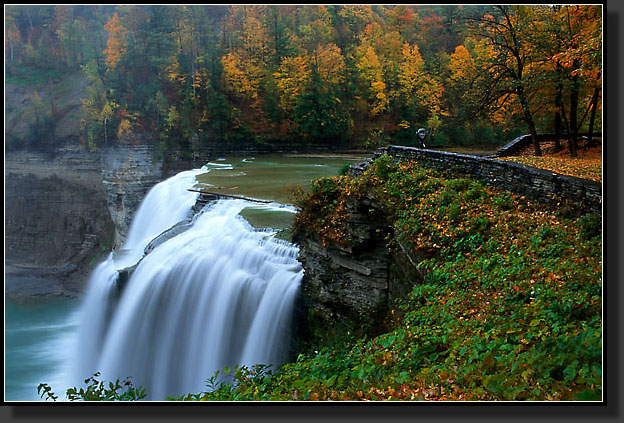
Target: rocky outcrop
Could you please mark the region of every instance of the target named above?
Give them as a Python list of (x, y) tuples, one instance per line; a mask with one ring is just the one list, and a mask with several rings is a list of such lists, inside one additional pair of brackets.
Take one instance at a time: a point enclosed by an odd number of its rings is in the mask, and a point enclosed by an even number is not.
[(346, 326), (372, 334), (383, 331), (388, 308), (394, 298), (404, 295), (415, 284), (419, 282), (417, 271), (400, 249), (391, 249), (389, 244), (393, 231), (387, 217), (388, 213), (370, 196), (349, 204), (346, 225), (350, 241), (345, 245), (323, 246), (314, 234), (300, 229), (293, 234), (293, 240), (300, 245), (299, 259), (305, 271), (302, 283), (302, 299), (310, 327), (332, 332), (333, 327)]
[[(17, 292), (21, 288), (32, 293), (37, 291), (33, 281), (43, 281), (48, 274), (49, 284), (56, 284), (61, 291), (79, 291), (85, 278), (84, 272), (98, 262), (104, 252), (110, 249), (113, 241), (114, 225), (107, 208), (106, 195), (103, 189), (99, 156), (85, 151), (78, 147), (67, 147), (59, 150), (55, 156), (32, 152), (23, 152), (8, 153), (5, 158), (5, 260), (11, 265), (6, 274), (7, 292)], [(56, 288), (39, 284), (41, 292), (57, 292)], [(33, 278), (26, 284), (28, 270), (33, 270)]]
[(145, 142), (140, 142), (133, 145), (129, 144), (116, 144), (102, 148), (100, 152), (101, 164), (101, 178), (109, 211), (115, 226), (114, 247), (118, 248), (125, 242), (134, 213), (149, 190), (152, 187), (163, 179), (162, 163), (154, 159), (154, 149)]
[(192, 226), (193, 218), (187, 218), (177, 223), (173, 226), (160, 234), (148, 243), (144, 250), (144, 254), (146, 255), (150, 253), (157, 247), (167, 241), (186, 231)]

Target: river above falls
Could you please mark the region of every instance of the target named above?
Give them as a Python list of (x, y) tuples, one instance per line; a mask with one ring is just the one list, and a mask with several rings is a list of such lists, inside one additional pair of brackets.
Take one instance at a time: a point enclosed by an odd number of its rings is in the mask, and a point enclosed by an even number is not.
[[(306, 187), (314, 179), (338, 175), (347, 165), (361, 159), (361, 157), (300, 157), (259, 156), (255, 157), (234, 157), (220, 158), (210, 162), (205, 167), (209, 171), (198, 176), (195, 188), (220, 194), (242, 196), (250, 198), (270, 201), (287, 206), (292, 203), (291, 191), (294, 186), (300, 185)], [(250, 203), (250, 206), (239, 213), (255, 227), (266, 227), (281, 230), (289, 228), (295, 211), (293, 207), (275, 207), (271, 205), (265, 207)]]
[(312, 180), (317, 178), (337, 175), (344, 166), (355, 160), (344, 158), (331, 158), (327, 159), (303, 157), (302, 158), (288, 157), (261, 156), (248, 158), (223, 158), (210, 162), (205, 166), (211, 171), (198, 176), (198, 187), (226, 194), (243, 195), (248, 197), (274, 201), (285, 205), (291, 202), (289, 187), (296, 184), (307, 184)]
[[(32, 298), (25, 302), (15, 302), (5, 296), (5, 401), (34, 401), (41, 400), (37, 393), (38, 384), (44, 382), (49, 384), (62, 401), (65, 397), (69, 369), (76, 350), (76, 333), (79, 322), (78, 308), (79, 300), (50, 297)], [(338, 175), (346, 165), (359, 159), (354, 157), (293, 157), (258, 156), (254, 157), (227, 157), (216, 159), (205, 166), (207, 172), (198, 176), (195, 188), (221, 193), (271, 201), (267, 207), (252, 205), (239, 213), (255, 227), (267, 227), (281, 230), (289, 227), (294, 213), (288, 187), (294, 184), (308, 185), (315, 178)]]

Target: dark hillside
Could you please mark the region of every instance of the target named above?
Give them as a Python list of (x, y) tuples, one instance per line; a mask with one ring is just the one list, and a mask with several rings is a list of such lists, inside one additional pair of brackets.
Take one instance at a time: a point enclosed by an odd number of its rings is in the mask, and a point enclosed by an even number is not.
[(23, 68), (24, 74), (10, 78), (5, 83), (5, 128), (6, 146), (9, 151), (22, 149), (46, 152), (51, 152), (63, 144), (81, 145), (81, 122), (85, 117), (82, 107), (82, 99), (87, 97), (88, 79), (80, 72), (75, 72), (68, 74), (45, 73), (41, 71), (41, 79), (36, 80), (28, 77), (27, 73), (36, 72), (32, 69)]

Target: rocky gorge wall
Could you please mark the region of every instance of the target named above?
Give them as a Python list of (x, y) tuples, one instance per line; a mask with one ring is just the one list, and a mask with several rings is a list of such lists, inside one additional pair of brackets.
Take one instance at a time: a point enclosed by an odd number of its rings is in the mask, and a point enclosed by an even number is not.
[[(113, 243), (114, 225), (109, 214), (102, 180), (99, 156), (91, 154), (79, 148), (65, 147), (52, 156), (47, 154), (21, 151), (8, 153), (5, 157), (5, 276), (7, 293), (28, 293), (33, 295), (54, 293), (71, 295), (80, 290), (80, 279), (84, 279), (84, 270), (91, 267)], [(39, 276), (34, 279), (28, 278), (33, 272)]]
[(104, 247), (111, 244), (112, 224), (108, 211), (101, 173), (99, 157), (78, 148), (66, 147), (53, 156), (30, 152), (15, 152), (7, 154), (5, 158), (5, 226), (6, 258), (18, 259), (41, 265), (52, 265), (66, 262), (80, 265), (87, 264), (91, 259), (89, 251), (94, 248)]
[(133, 144), (126, 143), (113, 145), (102, 148), (99, 154), (101, 165), (101, 177), (108, 209), (115, 228), (113, 247), (117, 248), (123, 245), (126, 239), (134, 213), (151, 187), (164, 179), (165, 175), (162, 169), (162, 161), (155, 160), (154, 148), (145, 142)]
[(147, 191), (164, 177), (159, 163), (154, 161), (152, 148), (145, 145), (117, 145), (104, 148), (98, 152), (90, 152), (78, 145), (67, 145), (49, 153), (26, 151), (7, 152), (5, 160), (5, 292), (14, 297), (55, 295), (76, 296), (80, 294), (91, 270), (111, 248), (120, 246), (125, 239), (133, 215)]
[[(293, 241), (300, 246), (299, 259), (305, 271), (301, 284), (300, 318), (308, 332), (319, 329), (330, 332), (334, 329), (345, 325), (352, 330), (375, 334), (383, 332), (387, 324), (385, 320), (393, 299), (401, 297), (422, 280), (418, 271), (410, 262), (411, 258), (400, 248), (389, 249), (389, 241), (394, 233), (388, 218), (389, 214), (373, 197), (366, 197), (359, 201), (352, 200), (347, 206), (346, 228), (349, 235), (349, 244), (324, 246), (315, 235), (303, 229), (294, 230)], [(303, 336), (311, 336), (307, 332)]]

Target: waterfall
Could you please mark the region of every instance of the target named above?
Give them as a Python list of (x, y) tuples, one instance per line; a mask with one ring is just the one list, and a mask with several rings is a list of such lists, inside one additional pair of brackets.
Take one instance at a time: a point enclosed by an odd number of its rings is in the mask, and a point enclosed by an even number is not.
[[(206, 389), (206, 380), (224, 366), (264, 364), (281, 364), (287, 360), (294, 301), (303, 272), (297, 260), (298, 247), (273, 237), (271, 232), (256, 230), (238, 214), (251, 204), (242, 200), (221, 200), (209, 205), (193, 219), (189, 229), (157, 246), (141, 259), (145, 247), (153, 238), (179, 221), (189, 217), (197, 194), (186, 190), (193, 185), (195, 176), (206, 170), (201, 169), (181, 173), (155, 186), (144, 199), (132, 223), (128, 239), (120, 254), (113, 253), (94, 270), (83, 306), (75, 378), (82, 381), (98, 370), (103, 380), (132, 378), (133, 383), (147, 388), (148, 400), (164, 400), (167, 396), (201, 392)], [(120, 295), (116, 287), (117, 271), (140, 260)]]

